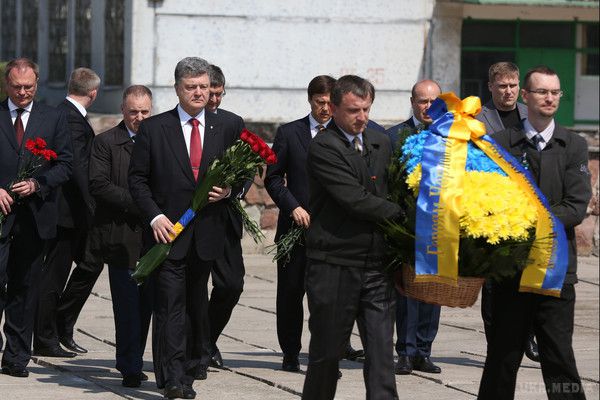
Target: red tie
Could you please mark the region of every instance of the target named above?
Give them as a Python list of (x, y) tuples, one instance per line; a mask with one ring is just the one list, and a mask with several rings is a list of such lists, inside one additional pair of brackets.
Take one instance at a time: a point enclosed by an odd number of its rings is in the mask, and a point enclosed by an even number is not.
[(199, 120), (193, 118), (188, 121), (192, 124), (192, 129), (190, 143), (190, 161), (194, 177), (197, 182), (198, 179), (199, 168), (201, 163), (202, 151), (202, 147), (199, 129)]
[(20, 148), (21, 145), (23, 140), (24, 134), (24, 128), (23, 123), (21, 117), (22, 113), (26, 110), (20, 108), (16, 109), (17, 115), (17, 116), (15, 120), (14, 125), (16, 136), (17, 143)]

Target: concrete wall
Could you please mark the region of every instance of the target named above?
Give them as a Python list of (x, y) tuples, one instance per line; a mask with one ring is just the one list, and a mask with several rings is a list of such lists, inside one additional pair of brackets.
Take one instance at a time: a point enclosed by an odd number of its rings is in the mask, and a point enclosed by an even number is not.
[[(412, 85), (425, 73), (424, 58), (434, 6), (434, 0), (418, 1), (401, 0), (392, 2), (381, 0), (371, 2), (332, 0), (325, 3), (312, 0), (296, 2), (282, 2), (277, 0), (212, 2), (201, 0), (180, 1), (170, 0), (161, 1), (133, 0), (132, 25), (131, 83), (150, 85), (155, 93), (156, 111), (164, 111), (176, 104), (173, 73), (177, 61), (186, 56), (199, 56), (222, 67), (227, 77), (227, 94), (222, 106), (241, 115), (248, 121), (281, 122), (292, 120), (307, 113), (306, 87), (311, 78), (320, 74), (330, 74), (336, 77), (350, 73), (369, 78), (378, 90), (372, 111), (372, 118), (383, 123), (392, 123), (410, 115), (409, 95)], [(457, 71), (453, 69), (443, 74), (444, 79), (457, 86), (458, 76), (446, 77)], [(445, 41), (453, 27), (444, 28), (436, 40)]]

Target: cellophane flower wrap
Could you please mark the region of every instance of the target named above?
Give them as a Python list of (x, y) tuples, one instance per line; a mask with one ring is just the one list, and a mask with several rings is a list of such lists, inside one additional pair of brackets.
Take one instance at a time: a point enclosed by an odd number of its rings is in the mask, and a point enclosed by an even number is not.
[[(244, 128), (240, 134), (240, 138), (233, 145), (226, 149), (221, 158), (213, 161), (201, 182), (195, 190), (190, 207), (174, 226), (175, 235), (171, 235), (172, 241), (176, 240), (179, 235), (190, 223), (198, 212), (208, 204), (208, 195), (213, 186), (230, 187), (240, 185), (249, 180), (253, 179), (257, 172), (262, 175), (264, 164), (273, 164), (277, 162), (276, 155), (266, 143), (258, 136)], [(140, 259), (132, 276), (140, 284), (166, 259), (172, 246), (172, 243), (159, 243), (155, 245)], [(258, 242), (262, 237), (262, 233), (259, 227), (249, 217), (237, 199), (230, 199), (231, 206), (241, 214), (245, 230)]]
[[(17, 202), (19, 201), (18, 195), (11, 191), (12, 185), (19, 182), (32, 178), (37, 170), (45, 163), (56, 160), (57, 154), (52, 150), (47, 148), (47, 142), (42, 138), (38, 137), (33, 139), (27, 139), (25, 143), (25, 149), (26, 151), (24, 161), (19, 169), (16, 178), (5, 189), (11, 197)], [(2, 226), (7, 216), (0, 212), (0, 233), (2, 230)]]
[(486, 135), (484, 125), (473, 118), (481, 109), (479, 98), (473, 97), (461, 101), (452, 93), (444, 93), (433, 103), (428, 113), (434, 119), (429, 129), (414, 133), (407, 129), (400, 133), (394, 159), (389, 171), (391, 197), (407, 211), (405, 218), (384, 224), (384, 229), (390, 246), (391, 266), (397, 267), (404, 263), (415, 266), (416, 281), (456, 284), (456, 276), (489, 278), (500, 281), (522, 272), (520, 290), (550, 295), (559, 295), (566, 271), (567, 257), (564, 228), (549, 210), (549, 206), (527, 169)]

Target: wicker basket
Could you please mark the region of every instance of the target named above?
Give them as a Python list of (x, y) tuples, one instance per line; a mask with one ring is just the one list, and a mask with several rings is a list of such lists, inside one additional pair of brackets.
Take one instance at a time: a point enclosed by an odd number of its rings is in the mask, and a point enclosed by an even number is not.
[(396, 287), (402, 293), (408, 296), (424, 302), (438, 305), (463, 308), (472, 306), (476, 301), (482, 286), (484, 282), (484, 278), (464, 277), (458, 277), (457, 286), (440, 283), (430, 282), (415, 282), (415, 272), (413, 267), (408, 265), (401, 266), (401, 274), (396, 274)]

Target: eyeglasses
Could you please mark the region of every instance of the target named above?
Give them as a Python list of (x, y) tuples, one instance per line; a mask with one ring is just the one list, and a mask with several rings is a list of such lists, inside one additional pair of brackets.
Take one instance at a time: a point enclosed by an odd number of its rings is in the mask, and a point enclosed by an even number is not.
[(559, 89), (550, 90), (548, 89), (543, 89), (527, 90), (529, 89), (525, 90), (530, 93), (533, 93), (542, 97), (546, 97), (549, 94), (556, 97), (562, 97), (563, 95), (563, 91)]

